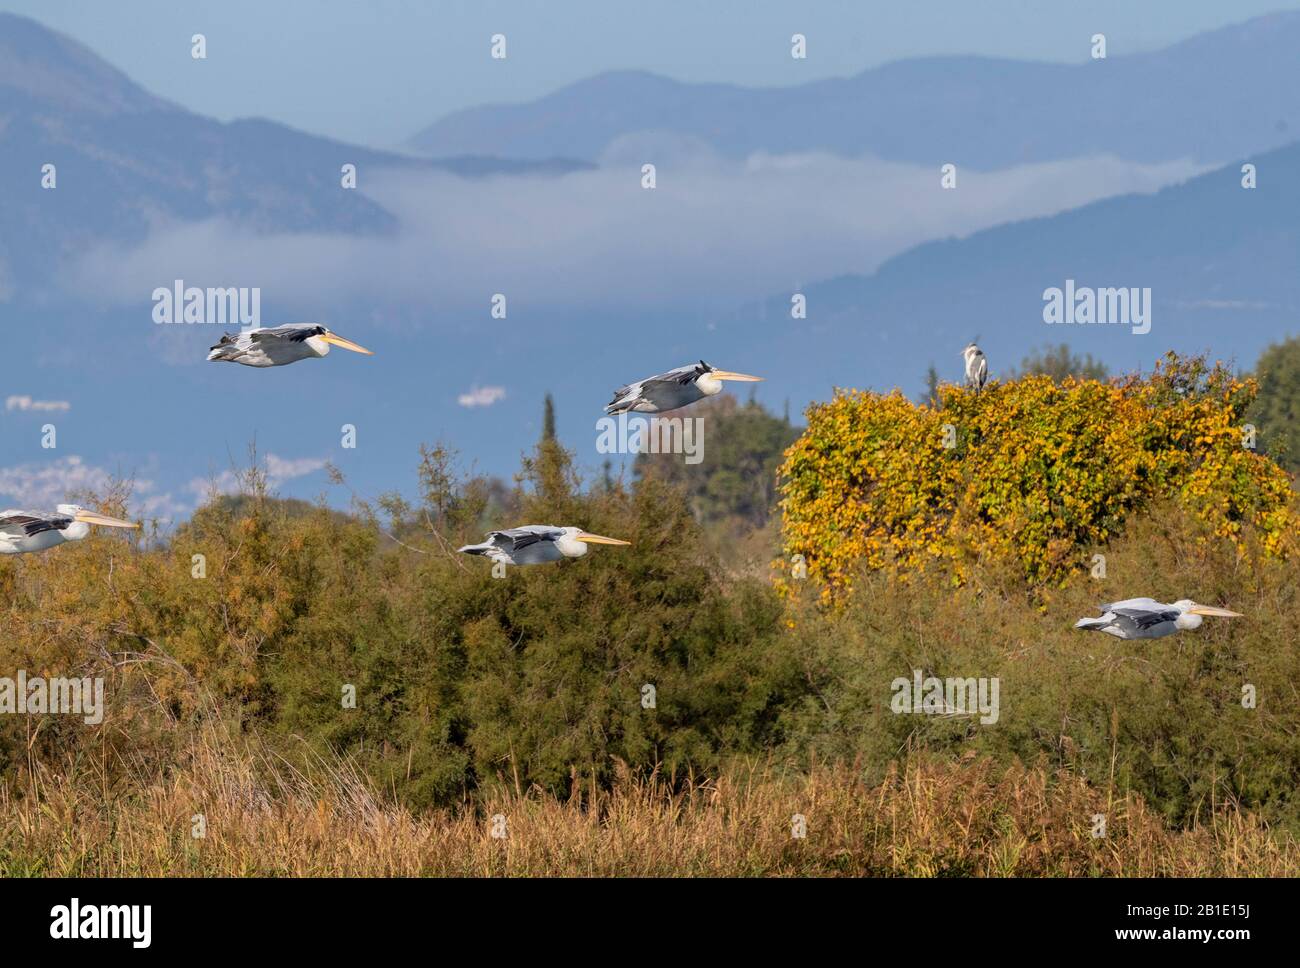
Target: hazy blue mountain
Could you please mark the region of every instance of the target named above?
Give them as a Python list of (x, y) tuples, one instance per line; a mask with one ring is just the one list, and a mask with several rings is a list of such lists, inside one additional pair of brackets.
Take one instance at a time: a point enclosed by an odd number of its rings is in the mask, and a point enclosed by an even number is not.
[[(900, 386), (913, 395), (921, 388), (926, 364), (935, 362), (943, 379), (961, 378), (960, 348), (978, 335), (995, 375), (1018, 363), (1030, 348), (1064, 340), (1103, 359), (1113, 371), (1151, 365), (1165, 350), (1204, 351), (1250, 368), (1265, 345), (1300, 328), (1300, 143), (1247, 159), (1258, 167), (1258, 188), (1244, 190), (1238, 162), (1152, 195), (1119, 196), (1054, 216), (999, 226), (967, 237), (924, 244), (888, 261), (870, 276), (845, 276), (806, 286), (808, 319), (792, 320), (790, 294), (782, 293), (719, 324), (719, 329), (757, 341), (763, 356), (787, 361), (785, 376), (800, 385)], [(1048, 325), (1044, 320), (1044, 290), (1064, 287), (1069, 278), (1079, 287), (1150, 287), (1153, 306), (1150, 332), (1142, 336), (1117, 325)], [(835, 346), (835, 354), (809, 353), (810, 346)]]
[[(519, 286), (506, 321), (489, 318), (487, 298), (450, 306), (445, 283), (425, 297), (333, 288), (308, 248), (294, 271), (321, 282), (322, 294), (287, 296), (274, 279), (216, 276), (204, 284), (265, 286), (264, 321), (320, 319), (376, 352), (373, 358), (346, 353), (269, 371), (203, 362), (215, 328), (158, 326), (150, 319), (150, 292), (173, 275), (144, 275), (127, 305), (74, 288), (59, 266), (105, 240), (127, 252), (155, 228), (219, 217), (257, 230), (356, 237), (390, 233), (397, 217), (438, 222), (438, 206), (389, 212), (366, 195), (338, 188), (339, 165), (436, 167), (462, 174), (568, 172), (575, 164), (467, 158), (433, 163), (341, 144), (264, 121), (214, 122), (151, 96), (82, 47), (19, 17), (0, 17), (0, 322), (21, 360), (0, 379), (0, 469), (76, 482), (93, 469), (136, 475), (142, 495), (166, 510), (194, 506), (206, 477), (241, 459), (250, 440), (285, 463), (286, 495), (310, 498), (324, 489), (324, 473), (302, 469), (333, 460), (362, 495), (412, 485), (418, 442), (445, 439), (483, 470), (508, 474), (539, 433), (542, 394), (554, 393), (561, 436), (587, 468), (600, 468), (596, 424), (614, 387), (695, 359), (768, 378), (754, 390), (772, 408), (828, 398), (833, 385), (920, 390), (931, 360), (946, 380), (959, 378), (961, 346), (978, 334), (997, 376), (1043, 343), (1067, 340), (1116, 368), (1150, 364), (1168, 348), (1208, 350), (1250, 366), (1264, 343), (1300, 328), (1300, 147), (1253, 153), (1260, 187), (1242, 190), (1238, 162), (1153, 196), (1125, 196), (1058, 215), (917, 247), (866, 276), (803, 280), (809, 318), (792, 320), (782, 278), (773, 276), (771, 300), (723, 315), (706, 312), (689, 296), (673, 306), (608, 295), (587, 276), (598, 270), (672, 290), (677, 282), (648, 249), (642, 265), (594, 267), (577, 258), (560, 223), (565, 207), (610, 197), (583, 179), (503, 179), (479, 186), (503, 192), (505, 219), (533, 190), (558, 199), (557, 208), (523, 206), (525, 222), (482, 226), (485, 232), (538, 232), (555, 241), (555, 264), (514, 265), (505, 245), (501, 271), (544, 271), (571, 281), (570, 295), (547, 302)], [(1068, 279), (1086, 287), (1150, 286), (1154, 299), (1152, 332), (1141, 337), (1115, 327), (1048, 326), (1042, 322), (1042, 291)], [(1129, 137), (1129, 156), (1158, 155), (1161, 144), (1244, 142), (1229, 157), (1246, 156), (1252, 128), (1247, 109), (1217, 125), (1193, 123), (1159, 134), (1184, 101), (1166, 107), (1135, 106), (1112, 124), (1150, 110), (1154, 133)], [(1083, 68), (1006, 64), (1002, 82), (1033, 100), (1045, 89), (1036, 72), (1107, 71), (1125, 66), (1119, 58)], [(1252, 84), (1214, 69), (1188, 81), (1204, 104)], [(1255, 85), (1260, 106), (1292, 95), (1295, 43), (1268, 85)], [(609, 119), (587, 117), (561, 154), (594, 154)], [(1058, 139), (1063, 155), (1109, 129), (1061, 107), (1075, 133)], [(468, 407), (459, 398), (474, 387), (504, 387), (507, 396), (491, 406)], [(934, 69), (915, 61), (868, 74), (895, 79), (899, 98), (912, 89), (900, 76)], [(914, 150), (943, 125), (915, 124), (899, 135), (902, 150)], [(433, 279), (447, 268), (406, 251), (410, 277)], [(759, 114), (751, 130), (788, 138), (783, 114)], [(1210, 36), (1216, 57), (1230, 38), (1251, 39), (1259, 23)], [(8, 405), (9, 396), (69, 404), (55, 412)], [(943, 71), (981, 73), (990, 61), (944, 61)], [(809, 87), (760, 94), (809, 106)], [(1195, 41), (1143, 61), (1155, 75), (1162, 55), (1179, 62)], [(40, 167), (58, 164), (58, 190), (40, 189)], [(720, 86), (699, 92), (700, 101), (755, 93)], [(648, 91), (674, 84), (644, 75), (620, 76)], [(58, 451), (41, 446), (45, 421), (58, 423)], [(999, 141), (972, 124), (964, 136), (994, 148)], [(1045, 151), (1054, 143), (1031, 123), (1023, 132)], [(358, 428), (358, 448), (340, 446), (344, 425)], [(1295, 18), (1282, 17), (1273, 28), (1294, 37)], [(636, 231), (633, 206), (612, 214)], [(726, 245), (700, 255), (725, 266)], [(632, 206), (650, 201), (631, 180)], [(240, 235), (224, 234), (216, 245), (239, 245)]]
[[(0, 298), (18, 297), (52, 275), (63, 257), (80, 251), (91, 241), (138, 242), (158, 223), (222, 216), (257, 230), (365, 233), (391, 230), (394, 217), (360, 193), (339, 188), (342, 164), (355, 163), (362, 175), (376, 168), (438, 168), (469, 176), (524, 172), (564, 172), (584, 165), (568, 161), (525, 162), (469, 157), (438, 161), (415, 159), (312, 136), (266, 120), (213, 121), (149, 94), (85, 47), (24, 17), (0, 13), (0, 185)], [(57, 190), (41, 188), (42, 165), (56, 165)]]
[[(689, 84), (642, 72), (611, 72), (581, 81), (530, 103), (479, 107), (454, 113), (413, 136), (411, 146), (431, 154), (483, 153), (537, 159), (559, 155), (593, 159), (620, 136), (647, 131), (671, 132), (704, 140), (722, 155), (820, 150), (854, 156), (869, 153), (891, 160), (933, 164), (952, 162), (979, 170), (1101, 153), (1146, 162), (1186, 157), (1210, 164), (1287, 143), (1300, 134), (1300, 12), (1286, 12), (1215, 30), (1160, 51), (1123, 56), (1112, 51), (1124, 41), (1112, 36), (1110, 57), (1071, 66), (974, 57), (931, 57), (896, 62), (849, 77), (791, 87), (756, 89), (724, 84)], [(1080, 38), (1082, 58), (1088, 38)]]

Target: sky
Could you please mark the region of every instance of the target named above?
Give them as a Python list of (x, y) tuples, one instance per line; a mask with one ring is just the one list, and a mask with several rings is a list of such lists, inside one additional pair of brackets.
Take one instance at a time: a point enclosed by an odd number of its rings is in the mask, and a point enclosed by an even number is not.
[[(148, 90), (194, 111), (224, 120), (255, 115), (355, 143), (392, 148), (449, 112), (485, 103), (528, 101), (603, 70), (645, 69), (686, 81), (778, 86), (853, 74), (889, 61), (926, 55), (967, 54), (1062, 62), (1086, 61), (1092, 33), (1105, 32), (1110, 56), (1159, 48), (1201, 32), (1277, 10), (1300, 8), (1300, 0), (912, 0), (819, 0), (815, 3), (766, 0), (547, 0), (348, 0), (198, 0), (0, 0), (0, 10), (24, 14), (80, 40)], [(800, 62), (789, 57), (789, 37), (797, 31), (808, 38), (808, 57)], [(509, 55), (503, 62), (489, 57), (490, 37), (505, 33)], [(207, 37), (208, 59), (190, 58), (190, 39), (195, 32)]]
[[(418, 443), (442, 440), (461, 450), (466, 467), (508, 478), (538, 433), (541, 395), (554, 392), (563, 438), (587, 472), (600, 467), (594, 423), (614, 386), (702, 356), (722, 368), (769, 375), (756, 397), (774, 411), (825, 397), (831, 382), (856, 386), (858, 361), (835, 358), (797, 383), (760, 337), (784, 323), (762, 317), (740, 338), (727, 319), (769, 297), (845, 274), (867, 272), (913, 245), (1184, 181), (1202, 169), (1176, 154), (1148, 164), (1105, 155), (962, 173), (961, 192), (940, 191), (933, 167), (810, 151), (728, 158), (670, 132), (648, 132), (630, 156), (608, 146), (596, 168), (563, 176), (464, 180), (439, 172), (365, 172), (362, 191), (396, 217), (391, 235), (250, 232), (224, 219), (160, 221), (138, 246), (109, 242), (79, 247), (64, 276), (71, 291), (94, 294), (93, 321), (74, 311), (38, 320), (51, 333), (81, 325), (84, 339), (129, 331), (147, 350), (129, 381), (93, 353), (60, 341), (0, 394), (0, 506), (50, 506), (79, 489), (104, 490), (112, 474), (134, 477), (136, 508), (175, 521), (187, 515), (212, 488), (227, 489), (250, 441), (255, 441), (274, 486), (297, 498), (326, 493), (326, 463), (340, 468), (363, 497), (410, 486)], [(150, 92), (219, 120), (257, 115), (341, 140), (391, 148), (450, 111), (487, 103), (531, 100), (603, 70), (647, 69), (684, 81), (780, 86), (844, 75), (899, 58), (959, 53), (1065, 62), (1086, 61), (1093, 32), (1106, 32), (1110, 56), (1151, 49), (1296, 3), (1166, 3), (1052, 2), (768, 3), (439, 3), (395, 2), (163, 3), (0, 0), (0, 10), (24, 14), (75, 38)], [(373, 359), (343, 353), (270, 373), (204, 361), (209, 332), (152, 323), (150, 293), (174, 280), (265, 287), (264, 324), (319, 319), (377, 352)], [(634, 177), (646, 153), (673, 160), (670, 177), (652, 194)], [(486, 296), (510, 292), (509, 320), (488, 319)], [(489, 37), (507, 33), (509, 60), (490, 59)], [(808, 35), (808, 60), (788, 56), (793, 32)], [(208, 59), (190, 58), (190, 36), (207, 35)], [(42, 427), (58, 423), (58, 451), (44, 450)], [(362, 428), (356, 450), (339, 443), (345, 425)], [(923, 368), (889, 377), (919, 389)], [(334, 487), (330, 503), (346, 506), (347, 494)], [(961, 363), (955, 349), (945, 357), (953, 374)]]

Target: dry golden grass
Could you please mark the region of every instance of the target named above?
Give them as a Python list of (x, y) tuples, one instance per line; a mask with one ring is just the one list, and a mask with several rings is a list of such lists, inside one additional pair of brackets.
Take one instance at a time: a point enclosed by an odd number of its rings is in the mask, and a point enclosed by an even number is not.
[[(837, 876), (1294, 876), (1300, 872), (1300, 844), (1232, 808), (1215, 811), (1207, 823), (1186, 831), (1170, 830), (1136, 798), (1093, 788), (1078, 777), (1022, 767), (1000, 770), (973, 756), (958, 763), (913, 763), (872, 786), (848, 766), (818, 766), (798, 774), (762, 764), (705, 782), (666, 783), (662, 777), (636, 777), (623, 770), (612, 792), (592, 791), (577, 783), (567, 799), (503, 788), (474, 807), (417, 815), (388, 802), (349, 762), (315, 759), (310, 767), (298, 768), (247, 739), (231, 740), (209, 729), (178, 765), (136, 778), (124, 789), (114, 790), (98, 768), (35, 766), (24, 774), (22, 791), (0, 787), (0, 875), (133, 876)], [(1092, 815), (1107, 815), (1108, 836), (1091, 837)], [(793, 815), (806, 817), (806, 838), (792, 838)], [(506, 838), (491, 836), (492, 817), (505, 816)], [(196, 813), (205, 817), (206, 837), (190, 835)]]

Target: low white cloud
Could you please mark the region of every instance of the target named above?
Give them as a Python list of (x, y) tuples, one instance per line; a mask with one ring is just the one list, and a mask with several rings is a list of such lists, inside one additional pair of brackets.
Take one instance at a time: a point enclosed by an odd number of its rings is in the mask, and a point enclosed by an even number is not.
[[(38, 511), (53, 509), (56, 505), (70, 502), (75, 495), (89, 492), (103, 494), (109, 490), (116, 477), (105, 468), (87, 463), (79, 456), (73, 455), (42, 463), (30, 463), (9, 467), (0, 467), (0, 503)], [(159, 493), (154, 480), (135, 478), (131, 481), (130, 509), (147, 517), (177, 519), (190, 509), (174, 499), (170, 493)]]
[(5, 407), (6, 412), (18, 411), (23, 412), (31, 411), (42, 412), (62, 412), (71, 410), (71, 404), (67, 401), (51, 401), (37, 400), (25, 395), (11, 395), (6, 398)]
[[(10, 506), (35, 510), (49, 510), (62, 503), (68, 503), (78, 494), (107, 492), (116, 480), (115, 475), (104, 467), (88, 463), (78, 456), (73, 455), (42, 463), (30, 463), (9, 467), (0, 467), (0, 508)], [(148, 518), (176, 521), (187, 515), (208, 496), (214, 484), (219, 494), (239, 493), (239, 480), (234, 470), (228, 470), (211, 479), (193, 478), (185, 488), (193, 497), (191, 501), (179, 500), (169, 492), (160, 492), (155, 481), (147, 478), (133, 477), (130, 482), (131, 495), (128, 504), (131, 511)], [(320, 471), (326, 466), (326, 460), (318, 458), (284, 459), (273, 453), (260, 458), (270, 486), (276, 488), (288, 481)]]
[[(957, 170), (957, 188), (944, 190), (938, 168), (820, 154), (756, 155), (741, 162), (720, 159), (698, 145), (676, 138), (657, 155), (655, 135), (643, 135), (611, 145), (601, 168), (554, 177), (495, 177), (467, 180), (446, 173), (376, 172), (367, 178), (368, 194), (400, 219), (392, 236), (259, 235), (220, 219), (160, 227), (136, 248), (104, 245), (89, 251), (69, 275), (69, 284), (110, 304), (139, 306), (141, 326), (149, 326), (147, 294), (176, 278), (262, 288), (281, 305), (327, 308), (338, 303), (421, 306), (419, 315), (435, 326), (463, 326), (467, 313), (486, 313), (491, 293), (504, 293), (517, 305), (600, 310), (726, 311), (762, 297), (840, 274), (872, 272), (884, 260), (923, 241), (967, 234), (996, 224), (1055, 213), (1112, 195), (1153, 191), (1199, 173), (1190, 160), (1141, 165), (1107, 156), (1021, 166), (992, 172)], [(641, 188), (641, 160), (661, 156), (655, 189)], [(202, 336), (187, 332), (185, 360), (201, 359)]]
[[(262, 470), (266, 473), (268, 486), (275, 489), (287, 482), (322, 470), (326, 465), (326, 460), (319, 458), (306, 458), (286, 459), (272, 453), (260, 458)], [(218, 494), (238, 494), (241, 489), (240, 475), (232, 468), (208, 478), (198, 477), (191, 479), (186, 489), (198, 500), (202, 500), (215, 490)]]
[(483, 387), (473, 386), (471, 390), (458, 396), (457, 401), (460, 406), (465, 408), (488, 407), (506, 397), (506, 389), (499, 386), (487, 386)]

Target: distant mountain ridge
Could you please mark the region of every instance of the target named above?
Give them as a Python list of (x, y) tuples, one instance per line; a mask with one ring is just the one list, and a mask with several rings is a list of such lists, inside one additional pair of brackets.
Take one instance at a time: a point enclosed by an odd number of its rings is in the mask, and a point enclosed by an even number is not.
[[(976, 336), (990, 357), (993, 376), (1004, 374), (1032, 349), (1062, 340), (1105, 361), (1113, 371), (1150, 366), (1164, 351), (1209, 352), (1249, 368), (1267, 344), (1300, 329), (1300, 142), (1246, 159), (1257, 167), (1258, 187), (1243, 189), (1239, 161), (1156, 193), (1111, 198), (1052, 216), (1000, 225), (962, 238), (927, 242), (887, 261), (874, 274), (842, 276), (806, 286), (807, 320), (790, 319), (790, 293), (777, 294), (717, 324), (766, 333), (764, 356), (790, 361), (791, 369), (843, 386), (920, 388), (925, 365), (934, 361), (945, 380), (960, 377), (960, 348)], [(1046, 324), (1044, 290), (1064, 287), (1069, 279), (1078, 287), (1151, 288), (1153, 308), (1150, 332), (1142, 335), (1119, 325)], [(837, 354), (810, 367), (798, 348), (815, 342), (835, 344)]]
[[(85, 47), (25, 17), (0, 13), (0, 184), (0, 301), (20, 295), (56, 274), (62, 262), (98, 240), (130, 244), (141, 241), (152, 226), (169, 221), (224, 217), (256, 231), (376, 233), (393, 229), (395, 217), (361, 192), (340, 189), (341, 165), (352, 162), (362, 173), (382, 167), (447, 171), (462, 176), (525, 173), (554, 174), (589, 167), (586, 163), (561, 160), (517, 161), (468, 156), (436, 161), (369, 149), (299, 132), (280, 123), (259, 119), (218, 122), (151, 95)], [(41, 187), (42, 168), (54, 164), (57, 188)]]
[(35, 21), (17, 15), (0, 13), (0, 90), (22, 95), (49, 111), (77, 111), (101, 116), (144, 111), (180, 111), (179, 107), (151, 95), (136, 85), (123, 73), (110, 65), (88, 48), (73, 39), (50, 30)]
[[(536, 159), (560, 155), (595, 160), (618, 137), (645, 131), (670, 132), (703, 140), (724, 156), (743, 157), (761, 151), (784, 153), (820, 150), (850, 156), (869, 154), (889, 160), (930, 164), (952, 163), (981, 170), (1106, 153), (1144, 163), (1185, 157), (1210, 164), (1284, 144), (1300, 136), (1300, 12), (1283, 12), (1202, 34), (1164, 49), (1069, 65), (962, 56), (917, 58), (890, 63), (850, 77), (777, 88), (746, 88), (728, 84), (689, 84), (645, 72), (611, 72), (583, 80), (529, 103), (478, 107), (453, 113), (412, 136), (411, 147), (432, 154), (484, 153)], [(1112, 50), (1123, 41), (1111, 36)]]

